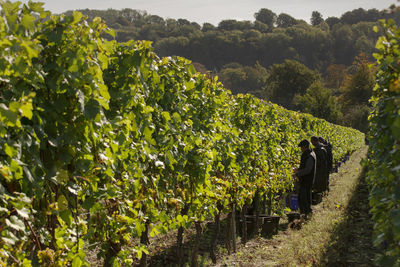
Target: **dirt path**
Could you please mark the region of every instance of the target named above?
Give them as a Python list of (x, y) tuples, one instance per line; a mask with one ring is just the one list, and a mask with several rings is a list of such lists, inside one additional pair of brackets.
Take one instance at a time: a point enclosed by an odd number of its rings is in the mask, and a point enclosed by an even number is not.
[(372, 225), (369, 212), (368, 199), (368, 191), (365, 181), (365, 174), (360, 164), (361, 159), (365, 158), (367, 151), (366, 147), (354, 153), (346, 163), (341, 166), (338, 173), (331, 175), (331, 190), (328, 196), (325, 196), (321, 203), (313, 207), (314, 211), (313, 218), (304, 224), (300, 230), (287, 229), (287, 221), (282, 219), (280, 232), (270, 240), (259, 237), (251, 240), (245, 245), (241, 245), (236, 254), (221, 257), (215, 266), (347, 266), (373, 266), (373, 259), (376, 251), (373, 247), (371, 238), (372, 234)]

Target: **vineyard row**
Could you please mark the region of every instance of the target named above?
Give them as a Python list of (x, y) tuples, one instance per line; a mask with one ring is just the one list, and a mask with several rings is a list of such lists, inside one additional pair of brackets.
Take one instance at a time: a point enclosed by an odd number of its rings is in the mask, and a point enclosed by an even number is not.
[[(228, 213), (249, 203), (258, 195), (283, 194), (293, 189), (292, 169), (297, 166), (300, 151), (297, 147), (298, 142), (313, 135), (322, 136), (333, 144), (335, 161), (358, 148), (364, 143), (364, 135), (356, 130), (332, 124), (309, 115), (287, 110), (249, 95), (231, 95), (218, 81), (196, 72), (188, 60), (174, 57), (158, 58), (153, 52), (149, 41), (120, 43), (103, 40), (102, 34), (113, 34), (98, 18), (88, 22), (78, 11), (71, 16), (54, 16), (43, 10), (41, 4), (32, 2), (22, 5), (18, 2), (0, 1), (0, 193), (0, 264), (21, 266), (35, 264), (62, 266), (69, 264), (73, 266), (88, 265), (85, 254), (94, 244), (100, 248), (99, 256), (109, 265), (129, 264), (146, 254), (148, 237), (163, 234), (176, 229), (182, 230), (200, 222), (211, 220), (221, 212)], [(282, 207), (272, 204), (272, 212), (282, 213)], [(140, 238), (139, 244), (132, 241)]]

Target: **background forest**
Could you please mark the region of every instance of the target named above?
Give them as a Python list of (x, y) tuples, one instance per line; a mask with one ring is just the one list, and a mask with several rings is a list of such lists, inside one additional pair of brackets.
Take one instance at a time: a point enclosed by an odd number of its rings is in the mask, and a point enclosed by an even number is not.
[(181, 56), (192, 60), (197, 70), (212, 76), (217, 75), (226, 87), (234, 93), (250, 93), (279, 104), (289, 109), (310, 113), (334, 123), (350, 126), (365, 132), (367, 128), (367, 119), (370, 109), (368, 102), (374, 86), (374, 68), (371, 64), (377, 38), (380, 34), (376, 28), (379, 20), (391, 18), (400, 23), (400, 14), (392, 9), (380, 11), (376, 9), (365, 10), (361, 8), (344, 13), (341, 17), (329, 17), (324, 19), (318, 11), (313, 11), (309, 23), (284, 13), (278, 15), (264, 7), (254, 14), (255, 21), (222, 20), (217, 26), (209, 23), (200, 24), (183, 19), (167, 19), (142, 11), (130, 9), (116, 10), (79, 10), (90, 18), (100, 16), (116, 33), (115, 40), (122, 42), (130, 40), (152, 40), (158, 56)]

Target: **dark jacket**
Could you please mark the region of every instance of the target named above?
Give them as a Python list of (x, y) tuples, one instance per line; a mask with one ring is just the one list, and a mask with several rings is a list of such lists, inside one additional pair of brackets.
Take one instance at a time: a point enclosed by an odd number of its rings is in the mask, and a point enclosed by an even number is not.
[(296, 171), (296, 176), (300, 178), (299, 179), (300, 186), (308, 185), (312, 185), (314, 181), (315, 174), (316, 168), (316, 155), (310, 148), (302, 153), (301, 158), (300, 166), (297, 172)]
[(325, 149), (327, 153), (327, 167), (328, 173), (332, 171), (333, 163), (333, 161), (332, 146), (329, 142), (323, 146)]
[(317, 163), (316, 166), (316, 173), (314, 182), (313, 187), (314, 190), (318, 192), (322, 191), (321, 192), (326, 190), (328, 176), (327, 178), (328, 171), (327, 162), (327, 153), (325, 149), (320, 145), (316, 146), (313, 150), (316, 156)]

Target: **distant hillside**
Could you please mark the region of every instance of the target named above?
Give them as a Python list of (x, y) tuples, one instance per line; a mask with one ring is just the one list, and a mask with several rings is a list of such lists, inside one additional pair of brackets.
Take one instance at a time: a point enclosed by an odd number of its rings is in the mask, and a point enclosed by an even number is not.
[(161, 56), (179, 55), (200, 63), (210, 70), (219, 70), (226, 64), (234, 62), (244, 65), (253, 65), (258, 61), (264, 68), (287, 59), (294, 59), (304, 64), (308, 67), (324, 73), (327, 67), (332, 64), (339, 64), (350, 65), (360, 53), (371, 55), (377, 39), (377, 34), (373, 32), (372, 28), (379, 19), (393, 18), (400, 23), (400, 16), (398, 12), (392, 13), (375, 9), (365, 10), (360, 8), (345, 13), (339, 18), (335, 17), (323, 18), (319, 12), (314, 11), (311, 19), (312, 25), (302, 20), (298, 20), (287, 14), (283, 13), (278, 15), (267, 9), (262, 9), (254, 15), (255, 21), (222, 20), (217, 26), (208, 23), (200, 24), (183, 19), (167, 19), (141, 11), (129, 9), (117, 10), (111, 9), (102, 11), (85, 9), (80, 11), (91, 18), (98, 16), (105, 20), (108, 25), (116, 31), (116, 41), (139, 40), (153, 40), (157, 53)]

